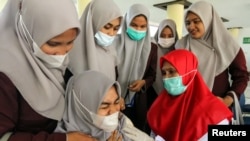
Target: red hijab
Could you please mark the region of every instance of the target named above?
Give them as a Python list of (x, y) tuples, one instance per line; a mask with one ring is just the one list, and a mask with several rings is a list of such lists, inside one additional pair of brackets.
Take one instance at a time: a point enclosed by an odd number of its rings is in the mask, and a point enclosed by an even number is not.
[(154, 102), (148, 112), (147, 118), (150, 126), (154, 133), (161, 136), (167, 141), (196, 141), (204, 135), (208, 130), (208, 125), (213, 124), (217, 124), (221, 121), (225, 119), (231, 120), (232, 116), (232, 113), (225, 104), (220, 101), (217, 97), (213, 95), (206, 85), (201, 76), (199, 72), (193, 71), (191, 70), (197, 70), (198, 62), (196, 56), (189, 51), (180, 49), (179, 50), (175, 50), (165, 55), (160, 58), (160, 65), (161, 69), (165, 61), (169, 62), (172, 66), (176, 68), (177, 72), (181, 75), (187, 74), (182, 79), (184, 85), (189, 84), (185, 92), (178, 96), (172, 96), (164, 89)]

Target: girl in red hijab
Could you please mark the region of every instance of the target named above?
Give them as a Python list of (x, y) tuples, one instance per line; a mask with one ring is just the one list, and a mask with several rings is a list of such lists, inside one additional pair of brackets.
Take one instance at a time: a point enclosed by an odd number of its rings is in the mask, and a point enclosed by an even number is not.
[(198, 62), (196, 56), (188, 50), (179, 49), (181, 50), (176, 50), (169, 53), (160, 58), (160, 66), (162, 71), (163, 83), (165, 89), (160, 94), (155, 101), (148, 112), (147, 118), (150, 126), (152, 130), (155, 134), (160, 136), (167, 141), (188, 141), (207, 140), (208, 125), (215, 124), (229, 124), (231, 120), (233, 115), (231, 111), (217, 98), (213, 95), (204, 82), (200, 74), (197, 70)]

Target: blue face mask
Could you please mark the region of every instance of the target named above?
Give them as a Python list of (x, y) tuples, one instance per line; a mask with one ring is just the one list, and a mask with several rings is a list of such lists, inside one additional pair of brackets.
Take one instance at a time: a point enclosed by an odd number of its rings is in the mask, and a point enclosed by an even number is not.
[(115, 36), (110, 36), (106, 34), (99, 31), (95, 34), (95, 37), (97, 44), (103, 47), (105, 47), (110, 46), (113, 42), (115, 38)]
[(128, 36), (133, 40), (138, 41), (145, 37), (146, 35), (146, 31), (139, 31), (134, 29), (130, 27), (128, 27), (126, 33), (127, 31)]
[(183, 77), (186, 75), (195, 71), (195, 74), (197, 70), (193, 70), (191, 71), (188, 73), (182, 76), (176, 76), (178, 77), (165, 78), (163, 79), (163, 83), (164, 87), (170, 95), (175, 96), (177, 96), (185, 92), (187, 88), (187, 87), (188, 86), (193, 79), (195, 75), (194, 73), (192, 80), (188, 82), (187, 86), (185, 86), (183, 85), (182, 78)]

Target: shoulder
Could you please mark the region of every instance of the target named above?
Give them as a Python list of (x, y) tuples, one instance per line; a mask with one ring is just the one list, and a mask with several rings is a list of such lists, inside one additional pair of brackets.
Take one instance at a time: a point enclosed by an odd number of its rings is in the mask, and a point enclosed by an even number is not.
[(0, 87), (5, 87), (6, 86), (11, 87), (15, 87), (15, 86), (11, 80), (5, 73), (1, 72), (0, 73)]

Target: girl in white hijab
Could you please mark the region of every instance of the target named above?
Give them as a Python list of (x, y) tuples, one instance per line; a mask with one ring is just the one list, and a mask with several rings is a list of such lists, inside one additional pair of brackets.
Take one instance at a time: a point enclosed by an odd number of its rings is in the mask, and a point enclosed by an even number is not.
[(199, 1), (190, 6), (185, 15), (185, 23), (187, 30), (189, 33), (184, 37), (176, 43), (176, 49), (183, 48), (187, 49), (191, 51), (197, 56), (199, 63), (198, 68), (210, 90), (228, 106), (230, 106), (233, 102), (232, 93), (236, 93), (239, 97), (244, 91), (247, 85), (249, 79), (246, 66), (246, 62), (244, 54), (238, 43), (233, 38), (229, 33), (225, 27), (220, 17), (217, 13), (214, 8), (210, 3), (203, 1)]
[(121, 92), (122, 96), (125, 100), (126, 108), (124, 112), (128, 117), (132, 120), (136, 127), (144, 131), (146, 127), (145, 125), (146, 121), (147, 101), (147, 91), (152, 85), (155, 79), (156, 72), (157, 47), (151, 47), (151, 41), (149, 27), (149, 19), (150, 13), (148, 9), (144, 5), (140, 4), (133, 4), (129, 9), (124, 18), (124, 22), (122, 26), (121, 34), (115, 40), (114, 45), (117, 49), (119, 61), (118, 70), (118, 81), (121, 86)]
[(66, 94), (66, 99), (67, 107), (62, 120), (58, 125), (56, 132), (62, 132), (81, 131), (87, 133), (96, 138), (100, 141), (122, 141), (120, 140), (129, 141), (133, 140), (136, 141), (144, 141), (152, 139), (144, 133), (133, 127), (131, 122), (124, 114), (120, 113), (120, 102), (121, 92), (119, 83), (109, 78), (104, 74), (100, 72), (92, 70), (88, 70), (78, 75), (71, 77), (68, 84)]
[(122, 18), (121, 12), (119, 8), (113, 0), (94, 0), (89, 3), (84, 12), (80, 20), (82, 31), (78, 37), (75, 42), (75, 46), (70, 54), (70, 69), (72, 70), (73, 74), (77, 74), (87, 70), (94, 70), (99, 71), (105, 74), (114, 80), (116, 80), (116, 75), (117, 57), (115, 48), (111, 45), (117, 32), (118, 32)]
[[(64, 134), (52, 133), (56, 126), (58, 121), (62, 118), (65, 106), (65, 102), (64, 98), (66, 78), (64, 79), (68, 62), (67, 53), (72, 48), (74, 39), (77, 37), (80, 27), (75, 6), (71, 0), (9, 0), (7, 3), (0, 16), (0, 66), (0, 101), (1, 105), (0, 112), (0, 137), (4, 140), (23, 140), (27, 141), (32, 140), (42, 141), (49, 140), (57, 140), (66, 141), (66, 137), (69, 141), (73, 140), (92, 139), (86, 135), (78, 132)], [(67, 14), (63, 14), (66, 10)]]
[(178, 36), (175, 22), (173, 20), (169, 19), (165, 19), (160, 22), (160, 23), (154, 37), (154, 44), (156, 44), (158, 48), (157, 57), (158, 57), (157, 61), (156, 74), (156, 79), (154, 83), (153, 82), (153, 86), (157, 94), (161, 94), (159, 93), (164, 89), (162, 81), (162, 75), (160, 67), (160, 57), (161, 57), (167, 53), (175, 49), (174, 47), (177, 40), (178, 40)]

